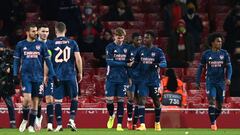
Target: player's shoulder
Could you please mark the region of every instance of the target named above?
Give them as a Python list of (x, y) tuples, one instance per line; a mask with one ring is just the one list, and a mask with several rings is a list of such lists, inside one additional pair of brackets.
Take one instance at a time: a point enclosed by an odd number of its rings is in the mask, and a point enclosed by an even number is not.
[(208, 50), (203, 51), (202, 56), (204, 56), (212, 53), (212, 50), (210, 49), (206, 49)]
[(110, 49), (108, 48), (113, 48), (115, 46), (114, 42), (109, 43), (106, 47), (107, 48)]
[(227, 50), (221, 49), (220, 50), (221, 52), (225, 54), (228, 54)]
[(17, 41), (17, 46), (20, 46), (28, 42), (26, 40), (22, 40), (18, 42)]
[(163, 52), (161, 48), (157, 47), (153, 47), (153, 50), (159, 52)]

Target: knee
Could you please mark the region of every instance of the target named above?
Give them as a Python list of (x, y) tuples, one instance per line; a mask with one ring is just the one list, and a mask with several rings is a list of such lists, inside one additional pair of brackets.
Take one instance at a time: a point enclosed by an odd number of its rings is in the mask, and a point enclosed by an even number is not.
[(208, 98), (209, 102), (208, 100), (209, 104), (209, 106), (214, 107), (215, 107), (215, 98), (214, 97), (210, 97)]
[(118, 102), (124, 102), (124, 97), (118, 97)]
[(107, 97), (106, 99), (106, 103), (109, 104), (113, 104), (113, 98), (111, 98)]

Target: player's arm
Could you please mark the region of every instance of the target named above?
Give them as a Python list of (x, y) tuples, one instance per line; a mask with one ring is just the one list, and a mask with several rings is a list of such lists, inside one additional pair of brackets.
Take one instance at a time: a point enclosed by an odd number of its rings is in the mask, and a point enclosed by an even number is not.
[(82, 59), (80, 53), (81, 52), (74, 52), (76, 65), (78, 70), (78, 78), (79, 76), (78, 80), (79, 78), (78, 83), (79, 81), (79, 84), (82, 79)]
[(161, 68), (166, 68), (167, 67), (167, 63), (166, 58), (162, 50), (160, 50), (160, 55), (159, 56), (160, 62), (158, 66)]
[(22, 44), (18, 43), (14, 52), (13, 59), (14, 57), (13, 66), (13, 76), (17, 76), (19, 71), (20, 64), (21, 54), (21, 45)]
[(199, 90), (200, 88), (200, 82), (202, 71), (203, 68), (206, 63), (205, 54), (205, 52), (202, 56), (200, 63), (197, 70), (196, 79), (196, 83)]
[(230, 54), (226, 53), (226, 61), (227, 75), (227, 80), (226, 82), (229, 86), (231, 82), (232, 71), (232, 67), (229, 55)]
[(54, 72), (53, 66), (51, 60), (51, 56), (50, 55), (47, 47), (46, 44), (43, 44), (43, 51), (44, 61), (45, 61), (49, 72), (47, 73), (50, 74), (56, 77), (55, 70)]
[(19, 84), (18, 75), (20, 65), (21, 53), (21, 45), (22, 44), (18, 43), (14, 52), (13, 59), (14, 57), (13, 64), (13, 70), (14, 82), (15, 84)]
[(48, 77), (49, 70), (48, 69), (46, 62), (44, 60), (44, 84), (47, 85)]
[(106, 61), (107, 65), (112, 66), (127, 66), (127, 63), (123, 61), (118, 61), (114, 60), (113, 53), (113, 52), (110, 46), (107, 46), (106, 49)]

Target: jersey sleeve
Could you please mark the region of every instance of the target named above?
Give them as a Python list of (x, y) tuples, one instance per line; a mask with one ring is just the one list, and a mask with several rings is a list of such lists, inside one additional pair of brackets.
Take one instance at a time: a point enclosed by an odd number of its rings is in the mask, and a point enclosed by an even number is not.
[(47, 45), (44, 43), (42, 43), (43, 51), (42, 53), (44, 58), (50, 58), (50, 54), (49, 54)]
[(106, 48), (106, 59), (107, 65), (112, 66), (127, 66), (127, 63), (122, 61), (116, 61), (113, 56), (113, 54), (112, 47), (108, 45)]
[(75, 42), (77, 41), (72, 40), (72, 44), (74, 45), (74, 52), (79, 52), (80, 51), (77, 43)]
[(15, 58), (19, 58), (17, 59), (21, 58), (21, 43), (19, 41), (16, 46), (16, 49), (15, 49), (13, 57)]
[(231, 80), (232, 72), (232, 67), (230, 57), (228, 53), (227, 52), (225, 53), (226, 57), (225, 61), (227, 68), (227, 79), (230, 80)]
[(163, 68), (167, 67), (167, 63), (165, 55), (161, 49), (159, 49), (159, 61), (160, 59), (159, 67)]

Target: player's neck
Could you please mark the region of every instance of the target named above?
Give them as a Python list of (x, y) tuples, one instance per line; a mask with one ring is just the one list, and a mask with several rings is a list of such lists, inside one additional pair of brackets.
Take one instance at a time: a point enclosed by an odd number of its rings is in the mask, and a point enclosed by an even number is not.
[(38, 40), (45, 43), (47, 42), (47, 39), (41, 39), (39, 36)]
[(117, 43), (115, 40), (114, 42), (115, 44), (120, 46), (124, 43), (123, 42), (121, 43)]
[(152, 48), (153, 46), (153, 44), (149, 45), (146, 45), (147, 48)]
[(57, 36), (55, 37), (65, 37), (65, 34), (59, 33), (55, 35)]
[(33, 39), (29, 37), (28, 36), (26, 40), (29, 42), (34, 42), (36, 39), (35, 38)]
[(210, 49), (214, 52), (216, 52), (220, 50), (221, 49), (215, 48)]

